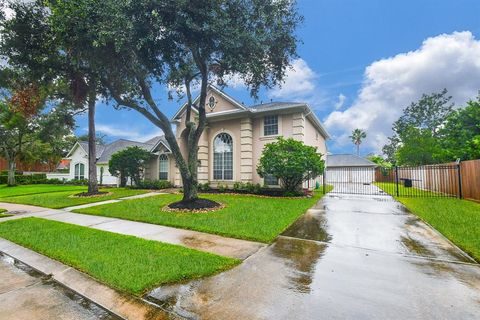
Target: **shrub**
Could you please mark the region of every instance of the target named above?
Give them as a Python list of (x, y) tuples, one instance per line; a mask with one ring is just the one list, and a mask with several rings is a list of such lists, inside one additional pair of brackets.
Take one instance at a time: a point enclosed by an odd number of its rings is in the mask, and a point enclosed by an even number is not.
[(210, 191), (211, 189), (210, 184), (207, 182), (203, 184), (201, 183), (198, 184), (198, 190), (203, 191)]
[(300, 191), (303, 181), (314, 178), (323, 173), (324, 169), (324, 162), (321, 158), (321, 154), (317, 153), (317, 148), (305, 144), (292, 138), (285, 139), (281, 137), (275, 142), (266, 144), (259, 162), (257, 169), (258, 174), (262, 177), (268, 175), (272, 175), (279, 178), (284, 191), (296, 193)]
[(133, 186), (133, 188), (140, 189), (151, 189), (158, 190), (162, 189), (171, 188), (172, 186), (171, 182), (166, 180), (139, 180), (137, 184)]
[(126, 185), (127, 177), (129, 177), (134, 181), (135, 185), (139, 185), (141, 182), (140, 176), (144, 169), (146, 162), (150, 159), (151, 153), (139, 147), (135, 146), (132, 146), (117, 152), (113, 154), (109, 162), (109, 171), (112, 175), (116, 177), (120, 177), (121, 182), (119, 183), (122, 187)]
[(225, 192), (228, 188), (228, 186), (227, 185), (219, 184), (217, 186), (218, 191), (221, 192)]
[(244, 190), (244, 184), (241, 182), (235, 182), (233, 186), (233, 190), (236, 191), (240, 191)]

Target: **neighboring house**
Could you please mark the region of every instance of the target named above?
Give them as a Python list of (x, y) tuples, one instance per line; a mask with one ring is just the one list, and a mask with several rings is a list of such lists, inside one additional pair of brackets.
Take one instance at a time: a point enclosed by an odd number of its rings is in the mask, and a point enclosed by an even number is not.
[(326, 160), (326, 166), (327, 170), (326, 177), (327, 183), (371, 183), (375, 181), (375, 169), (378, 165), (369, 160), (359, 156), (351, 154), (336, 154), (332, 155), (327, 155)]
[[(164, 152), (169, 150), (163, 136), (157, 136), (145, 142), (139, 142), (122, 139), (117, 140), (109, 144), (103, 145), (97, 145), (96, 149), (97, 163), (97, 176), (98, 182), (107, 185), (116, 185), (120, 182), (117, 177), (111, 175), (108, 169), (108, 163), (114, 153), (132, 146), (137, 146), (152, 153), (152, 160), (148, 163), (153, 163), (158, 161), (159, 151)], [(78, 179), (88, 179), (88, 142), (79, 141), (74, 145), (65, 159), (69, 161), (70, 169), (68, 174), (49, 174), (47, 178), (61, 178), (69, 180)], [(156, 174), (149, 172), (149, 167), (147, 166), (145, 176), (159, 179), (153, 176)]]
[[(219, 184), (233, 186), (234, 182), (247, 182), (278, 186), (278, 181), (273, 177), (261, 178), (255, 171), (264, 146), (281, 136), (294, 138), (314, 147), (323, 155), (327, 153), (325, 140), (330, 137), (312, 110), (305, 103), (287, 102), (273, 102), (246, 107), (214, 86), (210, 86), (207, 93), (207, 125), (200, 138), (198, 156), (199, 160), (198, 175), (199, 183), (209, 183), (214, 187)], [(100, 181), (100, 168), (103, 167), (103, 184), (117, 184), (117, 179), (108, 173), (108, 161), (113, 153), (129, 146), (136, 145), (152, 153), (152, 157), (147, 166), (144, 177), (153, 180), (168, 180), (177, 187), (182, 185), (181, 177), (166, 140), (161, 136), (142, 143), (124, 140), (119, 140), (104, 146), (97, 146), (97, 173)], [(88, 143), (79, 142), (74, 146), (68, 157), (71, 161), (70, 166), (70, 178), (88, 178)], [(185, 131), (186, 103), (176, 112), (171, 121), (176, 127), (176, 136), (182, 155), (187, 153)], [(193, 120), (199, 112), (193, 108)], [(199, 101), (196, 97), (194, 104)], [(316, 185), (311, 181), (310, 186)]]

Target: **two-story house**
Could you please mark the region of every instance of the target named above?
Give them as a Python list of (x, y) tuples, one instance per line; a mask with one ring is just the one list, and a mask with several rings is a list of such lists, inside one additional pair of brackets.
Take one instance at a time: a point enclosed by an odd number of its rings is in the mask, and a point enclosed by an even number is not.
[[(290, 137), (302, 141), (306, 144), (317, 147), (318, 152), (325, 156), (327, 152), (326, 147), (326, 141), (329, 137), (327, 132), (313, 111), (305, 103), (287, 102), (270, 102), (247, 107), (214, 86), (210, 86), (207, 95), (207, 126), (200, 139), (198, 156), (199, 160), (198, 175), (199, 183), (209, 183), (213, 187), (219, 184), (232, 186), (235, 181), (274, 186), (278, 185), (278, 181), (273, 177), (262, 178), (257, 174), (256, 169), (260, 157), (265, 144), (275, 141), (279, 136)], [(168, 144), (163, 137), (157, 137), (143, 143), (125, 140), (118, 140), (108, 145), (97, 148), (98, 164), (98, 173), (100, 173), (100, 166), (104, 166), (103, 172), (108, 173), (108, 161), (111, 154), (131, 145), (137, 145), (151, 152), (152, 157), (146, 169), (145, 178), (154, 180), (158, 179), (168, 180), (177, 187), (182, 185), (181, 177), (176, 165)], [(88, 176), (87, 145), (77, 144), (70, 154), (70, 178), (82, 178)], [(182, 153), (186, 153), (185, 132), (186, 103), (175, 114), (171, 120), (176, 129), (176, 137)], [(107, 174), (107, 184), (118, 181)], [(197, 110), (192, 108), (195, 115)]]

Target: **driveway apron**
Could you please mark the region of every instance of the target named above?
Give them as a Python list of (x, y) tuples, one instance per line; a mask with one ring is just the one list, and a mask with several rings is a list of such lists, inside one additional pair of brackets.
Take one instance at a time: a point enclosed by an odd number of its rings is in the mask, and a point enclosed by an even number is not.
[(388, 196), (358, 196), (345, 194), (341, 195), (327, 195), (280, 236), (276, 242), (251, 256), (236, 268), (212, 277), (178, 285), (164, 286), (151, 291), (146, 298), (184, 317), (194, 319), (433, 319), (478, 319), (480, 315), (480, 266), (433, 229), (411, 214), (399, 203)]

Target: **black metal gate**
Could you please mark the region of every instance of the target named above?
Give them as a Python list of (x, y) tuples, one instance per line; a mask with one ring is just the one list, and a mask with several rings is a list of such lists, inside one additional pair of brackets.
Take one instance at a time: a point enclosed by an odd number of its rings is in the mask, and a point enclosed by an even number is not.
[(324, 191), (327, 184), (333, 186), (332, 193), (349, 194), (376, 195), (389, 195), (407, 197), (462, 197), (460, 167), (459, 165), (453, 164), (451, 165), (429, 165), (413, 167), (395, 167), (391, 168), (375, 167), (326, 167), (324, 177)]

